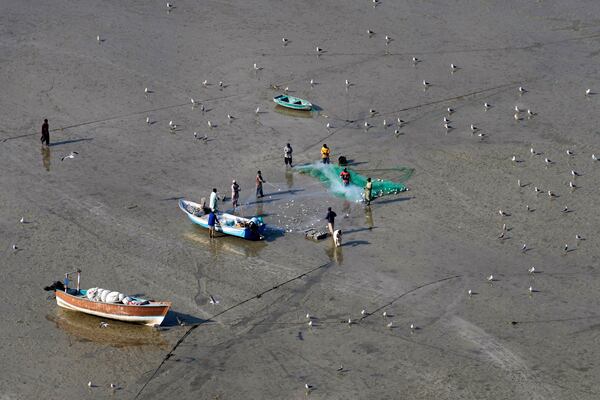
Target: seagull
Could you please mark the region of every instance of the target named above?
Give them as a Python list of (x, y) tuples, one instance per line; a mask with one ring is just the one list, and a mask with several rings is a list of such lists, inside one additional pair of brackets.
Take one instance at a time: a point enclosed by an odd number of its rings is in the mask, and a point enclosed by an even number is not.
[(213, 128), (214, 126), (209, 119), (207, 122), (207, 124), (209, 128)]
[(232, 115), (228, 114), (227, 113), (227, 117), (230, 121), (231, 120), (235, 119)]
[(110, 325), (107, 322), (101, 321), (99, 325), (100, 328), (106, 328)]
[(538, 193), (542, 191), (536, 186), (535, 188), (534, 186), (534, 191)]
[(453, 72), (454, 71), (457, 69), (457, 66), (452, 63), (450, 64), (450, 68)]
[(387, 34), (385, 37), (386, 43), (387, 45), (391, 40), (391, 36), (390, 38)]
[(384, 318), (387, 318), (387, 313), (385, 310), (382, 314), (383, 319)]
[(353, 323), (353, 322), (351, 318), (349, 318), (347, 322), (349, 326), (350, 325)]
[(452, 122), (446, 117), (444, 117), (443, 120), (444, 123), (447, 123)]
[(591, 160), (597, 161), (598, 159), (596, 155), (594, 154), (592, 154), (591, 158), (593, 159)]
[(532, 266), (532, 267), (528, 269), (528, 273), (531, 274), (535, 273), (535, 267)]
[(308, 326), (311, 327), (313, 326), (313, 322), (311, 319), (308, 323)]
[(491, 282), (492, 281), (494, 280), (494, 276), (492, 275), (491, 275), (487, 277), (487, 281)]
[(384, 118), (383, 122), (383, 126), (386, 127), (388, 126), (387, 122)]
[(215, 299), (212, 295), (209, 295), (209, 302), (211, 305), (215, 305), (219, 304), (219, 301)]
[(351, 86), (351, 84), (349, 80), (347, 78), (345, 81), (346, 88), (347, 87)]
[(206, 87), (208, 84), (208, 80), (205, 79), (202, 83), (202, 85)]
[(326, 127), (327, 129), (331, 128), (331, 124), (328, 122), (326, 125)]
[(255, 114), (259, 114), (260, 112), (260, 107), (257, 107), (255, 111)]
[(529, 109), (527, 109), (527, 113), (529, 117), (535, 116), (537, 114), (535, 113)]
[(488, 103), (486, 101), (484, 104), (484, 108), (487, 109), (488, 109), (492, 106)]
[(523, 244), (521, 250), (523, 251), (521, 252), (526, 252), (527, 250), (527, 245), (525, 244)]
[(574, 152), (572, 150), (568, 149), (566, 151), (567, 155), (571, 155), (570, 156), (574, 155)]
[(427, 87), (430, 86), (430, 83), (425, 80), (422, 81), (423, 86)]
[(21, 223), (25, 223), (25, 221), (24, 217), (21, 217), (20, 222)]
[(544, 159), (544, 160), (546, 164), (551, 164), (553, 163), (552, 160), (551, 160), (547, 158)]
[(283, 36), (282, 41), (285, 45), (286, 44), (290, 41), (286, 38), (284, 37)]
[(474, 125), (472, 123), (470, 126), (471, 131), (473, 131), (473, 132), (479, 129)]
[(146, 119), (146, 123), (149, 124), (150, 124), (151, 121), (149, 116), (147, 116)]
[(66, 159), (74, 159), (76, 154), (78, 154), (78, 152), (72, 151), (70, 154), (61, 158), (61, 161), (64, 161)]
[(453, 114), (455, 110), (453, 108), (449, 107), (447, 109), (448, 114)]
[(394, 131), (395, 135), (399, 135), (400, 134), (400, 130), (397, 129)]
[(569, 183), (569, 187), (573, 189), (577, 188), (577, 187), (571, 180)]
[(518, 90), (521, 94), (527, 92), (527, 91), (524, 87), (520, 86), (518, 89)]
[(169, 9), (169, 10), (173, 8), (173, 5), (171, 3), (167, 2), (166, 5), (167, 9)]
[(364, 123), (364, 126), (367, 130), (370, 126), (370, 125), (366, 120)]
[(192, 98), (190, 98), (190, 100), (192, 104), (192, 106), (195, 106), (196, 104), (195, 100)]
[(370, 109), (369, 112), (371, 114), (375, 114), (378, 112), (374, 109)]
[(565, 206), (562, 211), (564, 213), (565, 213), (569, 212), (569, 210), (567, 206)]
[(399, 118), (397, 118), (397, 122), (400, 127), (402, 127), (404, 125), (405, 121)]
[(591, 89), (588, 88), (585, 92), (586, 97), (587, 96), (591, 94)]
[(513, 162), (516, 162), (517, 160), (516, 156), (514, 154), (511, 159)]
[(564, 251), (567, 252), (568, 252), (568, 248), (569, 250), (568, 245), (569, 244), (565, 244), (564, 247)]
[(550, 197), (554, 197), (556, 196), (553, 192), (549, 190), (548, 192), (548, 196)]
[(219, 87), (223, 87), (224, 85), (222, 81), (219, 81), (218, 85)]
[(341, 366), (335, 371), (339, 372), (342, 372), (344, 369), (343, 365), (339, 365)]
[(319, 52), (319, 54), (323, 52), (323, 49), (317, 46), (315, 49), (318, 54)]
[(289, 90), (289, 87), (286, 86), (283, 91), (284, 91), (285, 94), (287, 94)]
[(202, 112), (206, 111), (205, 110), (205, 107), (202, 103), (200, 106), (201, 113)]
[(518, 113), (520, 113), (522, 110), (517, 106), (519, 105), (515, 105), (515, 106), (514, 110)]
[(534, 290), (532, 286), (531, 285), (528, 289), (530, 293), (533, 293)]
[(97, 35), (97, 42), (100, 43), (101, 43), (101, 39), (100, 35)]
[(310, 85), (313, 86), (314, 86), (315, 83), (313, 79), (310, 80)]
[(13, 244), (12, 247), (13, 250), (15, 251), (19, 250), (19, 247), (15, 244)]
[(521, 180), (519, 179), (517, 180), (518, 186), (519, 187), (523, 186), (521, 184)]
[(370, 29), (366, 29), (368, 30), (366, 31), (369, 36), (371, 36), (375, 34), (375, 32)]
[(526, 209), (527, 211), (531, 211), (531, 210), (529, 205), (526, 205)]
[(498, 237), (498, 239), (504, 239), (505, 235), (505, 232), (502, 232)]
[(90, 380), (87, 385), (88, 385), (88, 387), (92, 388), (94, 386)]
[(506, 213), (502, 210), (500, 210), (498, 211), (499, 215), (504, 216), (506, 216)]
[(521, 119), (519, 114), (517, 113), (514, 114), (514, 119), (518, 121)]
[(504, 223), (502, 226), (502, 231), (506, 231), (507, 229), (507, 225)]
[(305, 383), (305, 385), (304, 385), (306, 390), (309, 391), (311, 391), (309, 390), (313, 387), (307, 383)]
[(307, 317), (305, 318), (310, 320), (311, 318), (311, 316), (308, 312), (305, 317)]
[(413, 330), (417, 329), (416, 328), (416, 327), (412, 322), (410, 325), (410, 329)]
[(416, 57), (412, 57), (413, 64), (414, 62), (415, 64), (421, 61), (417, 58)]
[(111, 382), (110, 387), (113, 389), (117, 388), (117, 387), (113, 382), (112, 384)]
[(391, 329), (393, 326), (393, 321), (390, 321), (386, 326)]
[(443, 125), (446, 130), (448, 130), (452, 129), (452, 125), (451, 127), (448, 123), (444, 123)]
[(470, 288), (467, 293), (468, 293), (469, 296), (472, 296), (472, 291)]
[(579, 176), (581, 175), (577, 172), (573, 170), (571, 170), (571, 175), (575, 177)]
[(367, 313), (365, 309), (361, 310), (361, 315), (365, 316)]
[(578, 234), (576, 234), (575, 237), (576, 240), (583, 240), (584, 238)]
[(149, 93), (149, 89), (146, 87), (144, 91), (145, 91), (145, 94), (148, 94)]
[(531, 155), (535, 155), (537, 153), (535, 152), (533, 147), (531, 147), (530, 150)]
[(259, 70), (262, 68), (260, 67), (259, 67), (255, 62), (253, 66), (255, 70)]

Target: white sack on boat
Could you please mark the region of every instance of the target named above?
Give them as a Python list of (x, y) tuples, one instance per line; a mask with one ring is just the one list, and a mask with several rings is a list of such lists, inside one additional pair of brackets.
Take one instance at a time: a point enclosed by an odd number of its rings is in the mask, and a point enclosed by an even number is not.
[(115, 291), (113, 292), (109, 292), (106, 296), (104, 301), (107, 303), (115, 303), (119, 302), (119, 296), (122, 294), (119, 292)]

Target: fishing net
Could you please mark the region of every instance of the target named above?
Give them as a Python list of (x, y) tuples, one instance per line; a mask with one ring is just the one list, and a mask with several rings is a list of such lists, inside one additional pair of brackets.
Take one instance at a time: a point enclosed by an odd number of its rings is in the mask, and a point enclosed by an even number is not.
[[(360, 201), (363, 199), (364, 189), (368, 177), (372, 178), (372, 198), (381, 197), (385, 195), (394, 194), (407, 190), (407, 187), (402, 183), (381, 179), (363, 175), (356, 171), (349, 169), (350, 177), (350, 183), (348, 186), (344, 185), (340, 177), (343, 167), (332, 164), (312, 163), (313, 164), (300, 165), (293, 168), (300, 173), (307, 174), (320, 180), (333, 194), (347, 199), (353, 201)], [(402, 180), (408, 179), (412, 174), (413, 170), (408, 168), (393, 168), (391, 169), (380, 169), (366, 170), (360, 171), (368, 173), (372, 172), (376, 173), (395, 172), (395, 175), (400, 175)]]

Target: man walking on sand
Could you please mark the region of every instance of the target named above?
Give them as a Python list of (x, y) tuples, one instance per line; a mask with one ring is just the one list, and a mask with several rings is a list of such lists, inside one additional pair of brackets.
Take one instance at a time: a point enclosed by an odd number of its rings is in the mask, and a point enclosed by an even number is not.
[(286, 166), (292, 167), (292, 156), (293, 150), (289, 142), (287, 144), (284, 148), (284, 161)]
[(372, 199), (372, 182), (370, 176), (367, 180), (366, 184), (364, 188), (364, 200), (367, 206), (371, 204), (370, 203)]
[(328, 211), (326, 216), (325, 218), (328, 222), (328, 228), (329, 232), (333, 237), (334, 233), (335, 221), (335, 217), (337, 216), (335, 212), (333, 212), (331, 207), (328, 207)]
[(43, 146), (44, 144), (49, 147), (50, 142), (49, 127), (48, 120), (44, 118), (44, 122), (41, 129), (41, 137), (40, 139), (42, 143)]
[(262, 184), (266, 182), (263, 178), (261, 174), (261, 170), (257, 171), (256, 182), (256, 196), (257, 198), (261, 198), (264, 197), (263, 190), (263, 186)]
[(235, 179), (232, 182), (231, 190), (232, 196), (232, 205), (234, 213), (238, 205), (240, 188), (239, 183), (238, 185)]

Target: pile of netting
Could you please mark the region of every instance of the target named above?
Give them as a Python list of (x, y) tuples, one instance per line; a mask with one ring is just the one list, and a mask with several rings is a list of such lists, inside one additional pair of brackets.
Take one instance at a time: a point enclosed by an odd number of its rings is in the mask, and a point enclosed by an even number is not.
[[(318, 179), (335, 195), (340, 196), (352, 201), (362, 201), (364, 196), (364, 189), (368, 177), (348, 168), (350, 175), (350, 184), (347, 186), (343, 184), (340, 175), (344, 168), (333, 164), (311, 163), (313, 164), (300, 165), (293, 168), (301, 173), (310, 175)], [(407, 190), (407, 187), (401, 183), (371, 177), (372, 183), (372, 198), (381, 197), (385, 195), (394, 194)], [(369, 170), (373, 172), (382, 171), (394, 171), (400, 173), (404, 179), (408, 179), (412, 173), (412, 170), (407, 168), (396, 168), (394, 169)]]

